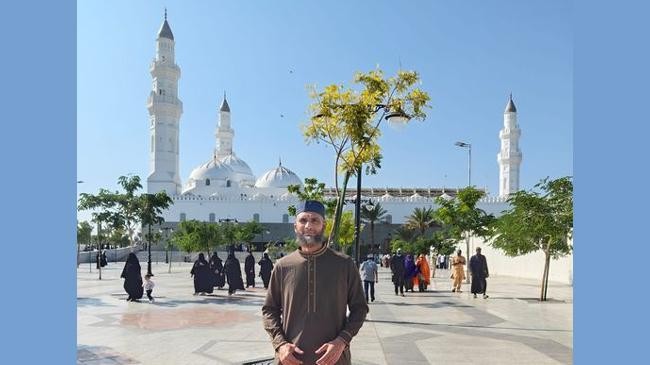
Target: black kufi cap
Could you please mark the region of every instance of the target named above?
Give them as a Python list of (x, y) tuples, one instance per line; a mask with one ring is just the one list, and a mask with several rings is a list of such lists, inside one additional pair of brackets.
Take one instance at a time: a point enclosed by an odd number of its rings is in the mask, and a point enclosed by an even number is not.
[(319, 201), (312, 200), (309, 200), (298, 203), (300, 204), (296, 208), (296, 214), (304, 212), (312, 212), (321, 215), (324, 219), (325, 215), (325, 208), (323, 204)]

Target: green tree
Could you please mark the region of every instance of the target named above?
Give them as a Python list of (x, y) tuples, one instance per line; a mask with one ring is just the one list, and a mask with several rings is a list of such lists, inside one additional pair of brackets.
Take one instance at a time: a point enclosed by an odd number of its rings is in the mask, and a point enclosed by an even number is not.
[[(380, 166), (381, 150), (378, 141), (380, 134), (379, 126), (386, 116), (407, 116), (411, 119), (423, 120), (426, 116), (424, 110), (430, 97), (427, 93), (415, 87), (419, 80), (418, 73), (410, 71), (399, 71), (396, 76), (386, 79), (380, 69), (364, 73), (357, 73), (354, 78), (354, 83), (360, 86), (361, 91), (335, 84), (328, 85), (321, 92), (312, 87), (310, 95), (313, 101), (310, 107), (312, 115), (308, 124), (303, 127), (303, 133), (308, 143), (323, 143), (332, 148), (335, 154), (334, 173), (335, 186), (338, 197), (329, 243), (336, 242), (339, 238), (342, 213), (347, 185), (349, 178), (359, 172), (363, 164), (367, 165), (367, 171), (374, 174)], [(339, 189), (339, 173), (344, 175)]]
[(198, 226), (200, 222), (196, 220), (187, 220), (180, 222), (177, 228), (170, 237), (171, 242), (182, 250), (188, 253), (188, 254), (194, 251), (199, 251), (199, 247), (198, 242), (199, 241)]
[(82, 221), (77, 223), (77, 244), (78, 248), (77, 265), (78, 268), (79, 264), (79, 260), (80, 248), (82, 244), (87, 246), (91, 243), (92, 225), (86, 221)]
[[(342, 252), (349, 254), (352, 245), (354, 241), (355, 224), (352, 211), (344, 211), (342, 217), (340, 226), (339, 239), (335, 242), (331, 242), (332, 245)], [(333, 228), (333, 220), (329, 219), (325, 221), (324, 237), (329, 237)], [(363, 224), (360, 229), (363, 230)]]
[[(466, 241), (466, 255), (469, 255), (469, 239), (472, 235), (487, 239), (491, 236), (490, 225), (494, 221), (494, 217), (476, 206), (478, 202), (485, 194), (483, 191), (478, 190), (473, 187), (468, 187), (460, 190), (454, 199), (445, 199), (440, 197), (436, 198), (436, 203), (440, 206), (435, 212), (435, 217), (437, 221), (442, 223), (443, 228), (446, 232), (449, 241), (457, 243), (464, 237)], [(466, 282), (469, 282), (469, 264), (467, 268)]]
[(138, 197), (135, 193), (142, 188), (140, 181), (140, 177), (136, 175), (132, 176), (120, 176), (118, 179), (118, 184), (123, 188), (125, 192), (121, 194), (117, 193), (114, 197), (116, 205), (117, 203), (118, 210), (124, 222), (125, 229), (128, 237), (129, 245), (132, 245), (132, 238), (135, 231), (135, 226), (138, 221), (139, 206), (138, 201)]
[(251, 243), (257, 234), (261, 234), (264, 230), (263, 226), (259, 223), (255, 221), (250, 221), (243, 224), (237, 226), (235, 234), (235, 239), (240, 242), (244, 242), (248, 245), (248, 249), (252, 251)]
[(551, 258), (555, 259), (569, 254), (572, 250), (571, 240), (573, 228), (573, 185), (571, 177), (563, 177), (555, 180), (544, 179), (534, 186), (540, 191), (519, 191), (513, 194), (508, 200), (511, 208), (495, 221), (493, 225), (493, 238), (491, 246), (503, 250), (507, 256), (517, 256), (543, 250), (545, 258), (540, 297), (540, 301), (545, 301), (547, 297), (549, 271)]
[(143, 226), (147, 226), (149, 239), (148, 248), (149, 253), (148, 257), (147, 272), (148, 274), (152, 274), (151, 267), (151, 250), (152, 226), (161, 224), (165, 221), (162, 215), (163, 210), (168, 208), (173, 202), (171, 198), (167, 195), (165, 191), (162, 191), (154, 194), (141, 194), (138, 198), (137, 206), (138, 208), (138, 216)]
[(362, 221), (366, 222), (370, 224), (370, 230), (371, 244), (375, 244), (374, 230), (375, 226), (375, 222), (379, 221), (385, 218), (387, 211), (383, 208), (379, 202), (378, 202), (373, 205), (362, 205), (360, 210), (361, 216)]
[(427, 229), (431, 227), (435, 226), (434, 214), (434, 210), (431, 208), (424, 208), (415, 208), (412, 214), (407, 217), (406, 226), (418, 232), (419, 237), (424, 237)]

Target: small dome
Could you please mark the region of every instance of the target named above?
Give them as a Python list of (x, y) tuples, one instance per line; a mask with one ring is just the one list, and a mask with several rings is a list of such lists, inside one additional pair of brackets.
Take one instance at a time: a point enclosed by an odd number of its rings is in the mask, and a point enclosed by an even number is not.
[(448, 201), (451, 200), (455, 199), (454, 198), (446, 193), (447, 192), (443, 192), (443, 194), (439, 196), (441, 198)]
[(255, 177), (251, 169), (244, 160), (239, 158), (234, 155), (229, 155), (219, 159), (219, 162), (228, 167), (235, 173), (231, 176), (231, 180), (248, 185), (253, 185), (255, 181)]
[(193, 180), (200, 181), (208, 179), (221, 180), (227, 180), (232, 178), (234, 171), (231, 167), (215, 159), (211, 159), (210, 161), (199, 166), (192, 171), (190, 175), (190, 179)]
[(381, 196), (381, 197), (385, 199), (394, 197), (388, 193), (385, 193), (385, 194)]
[(255, 187), (260, 188), (286, 188), (290, 185), (297, 185), (302, 186), (301, 179), (293, 172), (287, 168), (281, 165), (281, 162), (278, 167), (267, 172), (262, 175), (255, 183)]

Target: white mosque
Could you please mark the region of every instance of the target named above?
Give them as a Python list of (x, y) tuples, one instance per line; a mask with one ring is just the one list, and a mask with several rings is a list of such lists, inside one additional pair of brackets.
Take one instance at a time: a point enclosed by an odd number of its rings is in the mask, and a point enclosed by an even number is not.
[[(180, 67), (175, 62), (174, 37), (165, 14), (165, 19), (158, 33), (155, 58), (151, 64), (152, 90), (147, 100), (150, 128), (150, 173), (147, 179), (147, 189), (150, 194), (165, 190), (175, 203), (164, 213), (165, 221), (170, 223), (193, 219), (204, 221), (236, 220), (242, 222), (254, 220), (265, 224), (290, 223), (287, 207), (297, 202), (297, 197), (286, 190), (288, 185), (302, 184), (302, 179), (280, 161), (277, 166), (263, 173), (257, 177), (245, 161), (235, 153), (234, 145), (235, 132), (231, 118), (231, 110), (225, 94), (220, 108), (216, 133), (216, 145), (212, 156), (192, 170), (190, 175), (183, 184), (179, 175), (179, 129), (183, 106), (178, 95), (178, 83), (181, 73)], [(481, 208), (488, 212), (498, 214), (506, 208), (505, 200), (510, 193), (518, 190), (520, 167), (522, 155), (518, 145), (521, 133), (517, 121), (517, 112), (511, 95), (504, 112), (504, 125), (500, 132), (501, 148), (497, 158), (500, 171), (499, 197), (487, 197), (480, 202)], [(386, 224), (401, 224), (416, 207), (435, 207), (434, 198), (439, 196), (452, 197), (457, 189), (413, 188), (362, 188), (362, 201), (379, 202), (388, 212)], [(347, 192), (352, 201), (357, 193), (352, 186)], [(334, 189), (328, 189), (326, 194), (334, 196)], [(347, 209), (353, 209), (353, 204), (348, 204)]]
[[(286, 208), (297, 203), (297, 197), (287, 192), (287, 186), (301, 183), (302, 179), (293, 171), (281, 163), (257, 177), (245, 161), (234, 152), (235, 131), (231, 119), (231, 110), (225, 94), (220, 108), (215, 136), (216, 144), (213, 154), (195, 168), (183, 185), (179, 173), (179, 129), (183, 106), (178, 96), (178, 81), (181, 75), (180, 68), (175, 62), (174, 37), (166, 17), (158, 33), (155, 58), (151, 64), (152, 90), (147, 101), (150, 129), (150, 173), (147, 178), (147, 191), (151, 193), (166, 191), (173, 201), (173, 205), (164, 212), (165, 226), (175, 227), (180, 221), (193, 219), (210, 222), (225, 221), (258, 221), (265, 227), (265, 233), (255, 239), (258, 244), (291, 236), (294, 230)], [(403, 223), (416, 207), (436, 208), (435, 197), (452, 198), (458, 189), (422, 188), (378, 188), (366, 187), (361, 190), (362, 201), (379, 202), (388, 213), (384, 221), (375, 225), (375, 237), (383, 250), (394, 228)], [(511, 95), (504, 110), (503, 126), (499, 134), (501, 145), (497, 157), (499, 172), (499, 196), (489, 196), (479, 201), (479, 208), (496, 215), (508, 208), (507, 197), (519, 189), (519, 179), (522, 154), (519, 148), (520, 129), (517, 120), (517, 111)], [(470, 241), (472, 250), (480, 245), (490, 262), (490, 274), (495, 275), (509, 275), (539, 279), (543, 268), (543, 255), (539, 252), (516, 258), (507, 257), (474, 236)], [(572, 284), (573, 270), (572, 255), (558, 260), (551, 265), (550, 279)], [(349, 201), (354, 201), (357, 193), (352, 185), (347, 191)], [(369, 240), (368, 230), (363, 230), (360, 237), (362, 245)], [(327, 195), (334, 197), (334, 188), (328, 188)], [(347, 204), (345, 208), (352, 211), (354, 204)]]

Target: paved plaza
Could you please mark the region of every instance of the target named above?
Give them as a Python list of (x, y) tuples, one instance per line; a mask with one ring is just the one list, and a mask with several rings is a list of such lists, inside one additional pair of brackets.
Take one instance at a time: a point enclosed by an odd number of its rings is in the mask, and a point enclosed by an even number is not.
[[(405, 297), (395, 296), (388, 269), (381, 268), (376, 289), (376, 301), (371, 304), (367, 320), (351, 344), (353, 364), (571, 364), (573, 349), (573, 287), (551, 282), (548, 291), (549, 302), (538, 303), (539, 281), (506, 277), (489, 277), (488, 282), (489, 299), (473, 298), (465, 284), (462, 293), (451, 293), (449, 271), (437, 270), (431, 286), (426, 293), (407, 293)], [(79, 266), (77, 274), (77, 336), (79, 365), (119, 364), (171, 365), (232, 364), (263, 363), (274, 355), (269, 339), (262, 326), (261, 308), (265, 293), (259, 277), (256, 288), (229, 297), (226, 290), (217, 290), (210, 296), (193, 296), (193, 284), (189, 274), (191, 263), (173, 263), (172, 272), (168, 274), (168, 264), (153, 264), (156, 302), (128, 302), (119, 277), (124, 263), (111, 263), (102, 272), (101, 282), (94, 265), (90, 274), (88, 264)], [(143, 273), (146, 273), (146, 262), (142, 262)]]

